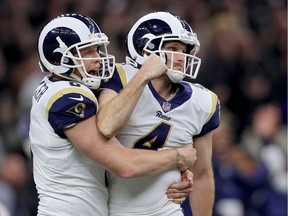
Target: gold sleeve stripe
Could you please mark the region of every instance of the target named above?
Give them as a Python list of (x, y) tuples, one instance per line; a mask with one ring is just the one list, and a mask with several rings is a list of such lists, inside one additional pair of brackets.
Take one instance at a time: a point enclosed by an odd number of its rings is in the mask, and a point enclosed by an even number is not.
[(91, 100), (95, 103), (96, 107), (98, 107), (98, 103), (94, 95), (92, 95), (88, 92), (80, 88), (76, 87), (72, 87), (68, 88), (61, 90), (57, 92), (53, 95), (52, 96), (49, 100), (46, 107), (46, 115), (48, 120), (49, 111), (52, 106), (56, 100), (63, 96), (63, 95), (71, 93), (78, 93), (83, 95)]
[(123, 86), (124, 87), (126, 86), (127, 82), (127, 80), (123, 66), (120, 64), (116, 64), (116, 66), (120, 79)]
[(210, 92), (212, 99), (212, 104), (211, 111), (205, 123), (207, 123), (211, 118), (215, 112), (216, 111), (216, 107), (218, 99), (217, 95), (214, 93), (210, 91)]

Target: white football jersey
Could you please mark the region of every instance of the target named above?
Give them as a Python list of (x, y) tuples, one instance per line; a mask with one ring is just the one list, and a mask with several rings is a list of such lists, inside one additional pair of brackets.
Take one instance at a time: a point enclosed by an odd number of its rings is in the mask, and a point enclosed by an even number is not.
[[(163, 148), (173, 148), (185, 145), (191, 145), (193, 142), (193, 137), (201, 136), (213, 130), (219, 126), (220, 117), (219, 114), (219, 103), (216, 94), (198, 84), (194, 84), (183, 81), (176, 85), (177, 93), (171, 100), (167, 101), (158, 95), (150, 82), (146, 86), (127, 124), (117, 136), (120, 142), (130, 148), (134, 148), (156, 150)], [(163, 215), (180, 215), (173, 213), (181, 211), (180, 205), (175, 205), (163, 214), (163, 208), (166, 208), (165, 204), (169, 201), (165, 193), (170, 184), (181, 180), (181, 178), (179, 170), (171, 170), (158, 176), (124, 180), (110, 173), (109, 190), (109, 215), (113, 216), (136, 215), (162, 216)], [(117, 65), (118, 73), (114, 72), (114, 77), (104, 84), (102, 88), (109, 88), (117, 92), (121, 90), (138, 70), (129, 65)]]
[(76, 149), (74, 145), (66, 138), (62, 129), (71, 126), (96, 114), (98, 103), (92, 91), (85, 86), (71, 81), (50, 81), (49, 76), (44, 78), (34, 93), (31, 114), (30, 130), (29, 134), (33, 159), (33, 173), (39, 197), (38, 215), (85, 216), (108, 216), (107, 204), (108, 198), (108, 192), (105, 183), (105, 168), (91, 160), (82, 153)]

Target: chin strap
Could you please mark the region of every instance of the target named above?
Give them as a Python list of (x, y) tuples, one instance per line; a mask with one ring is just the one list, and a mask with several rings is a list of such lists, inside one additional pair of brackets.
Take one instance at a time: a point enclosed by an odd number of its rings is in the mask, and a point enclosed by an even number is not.
[(96, 78), (92, 78), (88, 77), (90, 78), (84, 78), (82, 79), (82, 83), (88, 87), (88, 88), (93, 89), (95, 90), (99, 88), (101, 84), (101, 79)]
[(185, 76), (184, 74), (172, 71), (173, 70), (168, 69), (166, 73), (170, 80), (174, 83), (178, 83), (183, 80), (183, 79)]

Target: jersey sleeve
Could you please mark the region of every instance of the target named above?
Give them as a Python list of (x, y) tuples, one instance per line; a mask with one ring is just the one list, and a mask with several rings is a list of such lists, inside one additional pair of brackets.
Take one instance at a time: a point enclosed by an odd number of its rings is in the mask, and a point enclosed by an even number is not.
[(211, 97), (211, 102), (212, 106), (211, 107), (211, 111), (205, 123), (202, 128), (200, 133), (199, 134), (194, 136), (196, 139), (196, 137), (200, 137), (210, 132), (219, 127), (220, 123), (220, 103), (216, 94), (210, 91), (209, 90)]
[(115, 70), (112, 77), (108, 81), (104, 82), (101, 83), (101, 89), (109, 89), (113, 90), (118, 93), (120, 92), (127, 83), (127, 80), (126, 75), (124, 69), (121, 64), (116, 64)]
[(49, 101), (46, 108), (46, 115), (50, 124), (54, 130), (56, 134), (57, 134), (61, 137), (65, 137), (63, 130), (65, 128), (72, 126), (78, 122), (82, 121), (96, 114), (98, 108), (98, 104), (96, 99), (94, 95), (80, 88), (74, 87), (60, 90), (52, 96)]

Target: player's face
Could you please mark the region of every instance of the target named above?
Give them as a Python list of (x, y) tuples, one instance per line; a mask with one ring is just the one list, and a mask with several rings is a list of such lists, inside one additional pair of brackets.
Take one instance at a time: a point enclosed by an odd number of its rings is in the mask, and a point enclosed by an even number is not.
[(83, 60), (83, 63), (88, 74), (93, 75), (98, 75), (98, 73), (100, 66), (100, 62), (98, 58), (100, 57), (99, 52), (99, 47), (95, 45), (93, 46), (89, 46), (91, 47), (84, 48), (80, 50), (81, 58), (88, 58), (87, 60)]
[(171, 69), (179, 71), (183, 71), (184, 67), (185, 56), (181, 54), (173, 53), (175, 54), (169, 53), (172, 52), (185, 53), (186, 51), (186, 45), (180, 42), (172, 41), (174, 42), (169, 42), (163, 45), (162, 50), (167, 51), (171, 51), (167, 53), (167, 66), (170, 67), (170, 64), (173, 68)]

